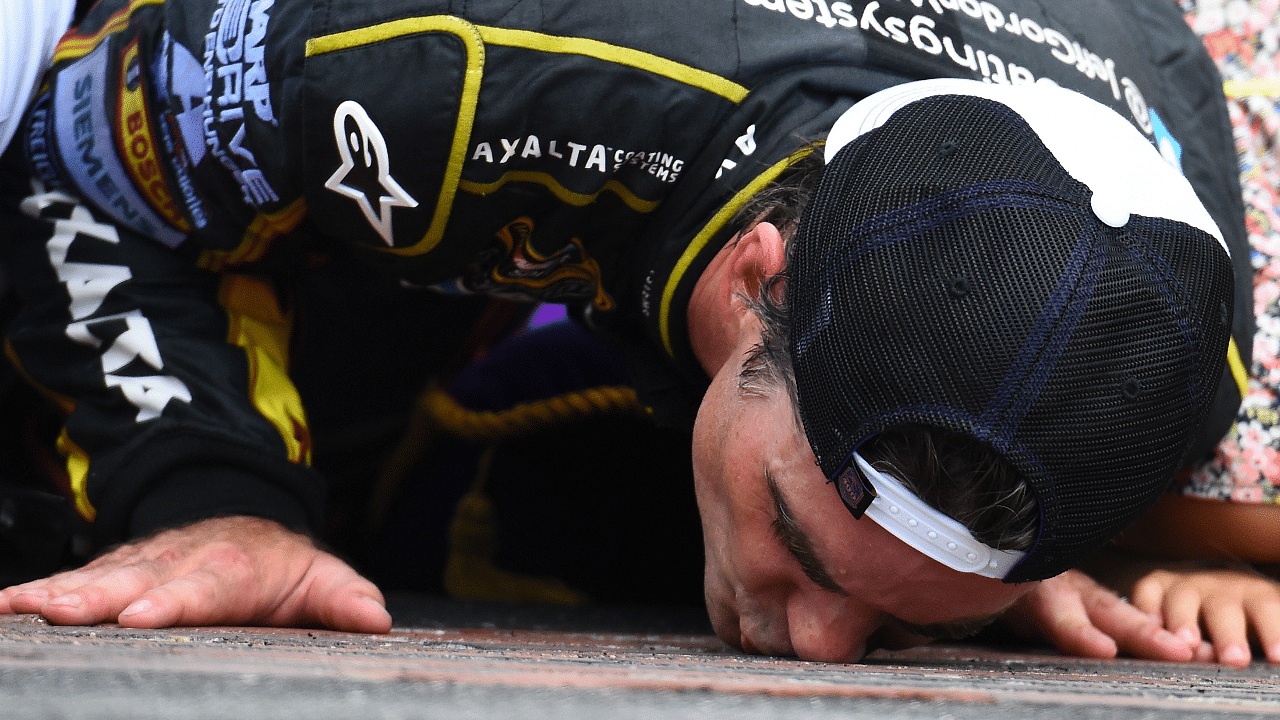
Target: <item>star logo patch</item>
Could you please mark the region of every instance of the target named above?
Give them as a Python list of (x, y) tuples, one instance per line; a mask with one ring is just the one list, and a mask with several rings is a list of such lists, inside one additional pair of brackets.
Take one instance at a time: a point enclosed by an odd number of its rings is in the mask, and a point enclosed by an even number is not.
[(394, 246), (391, 209), (395, 207), (415, 208), (418, 204), (391, 176), (389, 168), (389, 155), (383, 134), (358, 102), (347, 100), (338, 106), (334, 118), (334, 132), (342, 164), (325, 183), (326, 188), (356, 201), (367, 220), (389, 246)]

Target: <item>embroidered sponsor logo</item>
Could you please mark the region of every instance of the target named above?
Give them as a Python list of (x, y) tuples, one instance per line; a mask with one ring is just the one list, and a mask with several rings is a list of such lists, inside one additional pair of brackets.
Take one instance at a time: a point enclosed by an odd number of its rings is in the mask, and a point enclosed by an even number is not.
[(265, 122), (276, 124), (270, 100), (268, 79), (265, 66), (265, 37), (270, 21), (269, 12), (275, 0), (226, 0), (218, 4), (222, 13), (215, 13), (210, 26), (215, 35), (213, 49), (217, 77), (222, 83), (222, 95), (217, 98), (220, 105), (226, 107), (239, 104), (243, 101), (251, 104), (257, 117)]
[(653, 293), (655, 278), (654, 279), (655, 271), (651, 269), (646, 275), (641, 294), (641, 309), (642, 313), (646, 318), (651, 316), (653, 300)]
[(32, 174), (51, 190), (60, 189), (66, 184), (58, 167), (55, 155), (54, 126), (51, 120), (52, 93), (46, 92), (39, 96), (29, 112), (27, 119), (24, 148), (28, 165)]
[(126, 170), (145, 198), (163, 219), (186, 234), (191, 228), (174, 201), (173, 195), (161, 170), (161, 165), (156, 153), (156, 147), (151, 118), (141, 78), (141, 65), (138, 58), (138, 44), (136, 40), (125, 49), (120, 70), (120, 98), (117, 108), (116, 136), (120, 146), (120, 154), (125, 159)]
[(158, 240), (174, 248), (185, 239), (185, 235), (161, 220), (138, 194), (114, 147), (112, 127), (106, 115), (107, 65), (108, 44), (104, 44), (59, 73), (54, 100), (55, 130), (60, 159), (70, 178), (84, 196), (102, 208), (122, 224)]
[(166, 113), (162, 118), (158, 129), (166, 151), (173, 161), (171, 166), (184, 202), (196, 227), (201, 228), (205, 227), (208, 221), (203, 202), (196, 191), (190, 176), (191, 163), (186, 153), (186, 148), (175, 120), (171, 114)]
[(208, 222), (203, 202), (196, 191), (190, 177), (191, 169), (205, 157), (206, 149), (203, 132), (204, 78), (202, 65), (184, 46), (175, 43), (167, 31), (152, 66), (153, 83), (158, 101), (167, 108), (175, 104), (182, 109), (176, 114), (167, 110), (160, 115), (157, 128), (167, 156), (172, 159), (171, 168), (189, 215), (197, 228), (204, 228)]
[(204, 109), (207, 102), (204, 68), (199, 60), (183, 45), (175, 42), (166, 30), (161, 48), (153, 64), (153, 72), (157, 95), (163, 104), (180, 107), (176, 114), (171, 114), (180, 130), (181, 139), (177, 140), (185, 149), (191, 165), (198, 165), (207, 153), (203, 128)]
[(880, 39), (938, 58), (945, 58), (982, 80), (1000, 84), (1018, 84), (1056, 81), (1046, 77), (1037, 78), (1028, 68), (1002, 58), (981, 46), (950, 35), (946, 28), (955, 28), (956, 20), (966, 17), (984, 27), (990, 35), (1004, 35), (1018, 38), (1028, 46), (1023, 57), (1047, 54), (1066, 67), (1073, 67), (1081, 77), (1106, 85), (1114, 100), (1128, 106), (1134, 123), (1150, 136), (1153, 128), (1142, 93), (1132, 80), (1118, 74), (1115, 60), (1099, 55), (1058, 29), (1002, 8), (987, 0), (894, 0), (862, 2), (827, 2), (823, 0), (741, 0), (756, 11), (765, 10), (834, 28), (859, 31), (871, 39)]
[[(279, 197), (262, 172), (251, 149), (247, 146), (246, 107), (260, 120), (275, 125), (276, 121), (270, 100), (268, 78), (265, 66), (265, 39), (270, 20), (269, 12), (275, 0), (219, 0), (206, 35), (203, 65), (207, 100), (202, 106), (203, 132), (208, 149), (239, 183), (246, 202), (258, 208), (279, 201)], [(224, 147), (222, 138), (225, 134), (231, 138)]]
[(680, 176), (685, 164), (684, 159), (659, 151), (644, 151), (610, 147), (603, 144), (588, 144), (541, 137), (536, 134), (511, 139), (499, 138), (497, 142), (483, 141), (476, 144), (471, 153), (471, 160), (494, 164), (505, 165), (516, 159), (545, 158), (569, 167), (606, 173), (617, 172), (625, 167), (634, 167), (665, 183), (674, 183)]
[[(325, 181), (325, 187), (339, 194), (355, 200), (366, 219), (389, 246), (394, 246), (392, 226), (392, 207), (414, 208), (419, 204), (391, 177), (389, 154), (385, 140), (381, 132), (362, 106), (355, 101), (347, 100), (339, 105), (334, 116), (333, 125), (336, 143), (342, 161), (341, 166)], [(375, 210), (371, 197), (377, 197)]]
[[(758, 146), (755, 137), (756, 125), (753, 124), (748, 126), (745, 132), (735, 140), (735, 148), (745, 157), (749, 157), (754, 154)], [(738, 161), (731, 158), (725, 158), (717, 172), (716, 179), (721, 178), (726, 171), (730, 171), (738, 166)]]
[(119, 388), (126, 400), (138, 410), (135, 420), (140, 423), (158, 418), (171, 400), (190, 403), (192, 396), (186, 385), (175, 376), (158, 374), (165, 366), (150, 321), (137, 309), (95, 316), (112, 290), (131, 279), (131, 270), (126, 266), (68, 261), (71, 245), (119, 244), (120, 240), (116, 226), (98, 221), (88, 209), (60, 192), (46, 192), (38, 186), (36, 192), (22, 203), (22, 211), (34, 217), (64, 216), (53, 221), (53, 234), (45, 245), (50, 263), (68, 293), (72, 322), (65, 327), (65, 335), (75, 342), (94, 348), (99, 352), (103, 381), (106, 387)]

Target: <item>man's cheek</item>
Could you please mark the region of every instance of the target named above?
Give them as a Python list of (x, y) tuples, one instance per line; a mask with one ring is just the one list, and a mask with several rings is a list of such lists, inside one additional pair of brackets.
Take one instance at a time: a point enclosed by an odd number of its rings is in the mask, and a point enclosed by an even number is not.
[(714, 573), (709, 565), (704, 587), (704, 596), (709, 618), (716, 635), (727, 644), (741, 651), (740, 642), (739, 616), (729, 600), (733, 596), (729, 593), (722, 576)]

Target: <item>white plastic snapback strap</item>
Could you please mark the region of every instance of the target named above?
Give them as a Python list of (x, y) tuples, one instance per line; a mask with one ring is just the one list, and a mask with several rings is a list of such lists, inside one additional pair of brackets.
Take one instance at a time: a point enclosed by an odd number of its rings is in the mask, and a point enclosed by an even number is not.
[(853, 457), (858, 466), (874, 487), (875, 497), (865, 511), (864, 515), (901, 540), (925, 555), (955, 570), (1002, 580), (1027, 553), (1019, 551), (1003, 551), (995, 549), (977, 540), (964, 526), (925, 503), (904, 487), (899, 481), (877, 470), (856, 452)]

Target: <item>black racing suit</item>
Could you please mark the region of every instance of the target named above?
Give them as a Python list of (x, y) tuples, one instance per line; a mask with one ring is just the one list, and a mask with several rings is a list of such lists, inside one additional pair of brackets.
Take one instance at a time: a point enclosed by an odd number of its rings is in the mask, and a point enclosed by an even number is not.
[[(103, 0), (68, 34), (7, 160), (3, 202), (7, 255), (25, 306), (9, 335), (10, 356), (70, 412), (59, 446), (66, 456), (78, 507), (105, 541), (219, 513), (255, 514), (313, 528), (324, 491), (308, 464), (310, 441), (305, 412), (288, 374), (292, 313), (279, 294), (282, 279), (306, 271), (307, 254), (335, 246), (397, 283), (568, 303), (585, 324), (618, 337), (636, 360), (647, 402), (663, 417), (686, 419), (706, 382), (689, 349), (684, 310), (694, 283), (725, 238), (733, 212), (855, 101), (879, 89), (913, 79), (953, 75), (999, 83), (1058, 82), (1112, 106), (1180, 163), (1233, 248), (1245, 247), (1242, 211), (1229, 124), (1213, 64), (1170, 0), (1070, 1), (566, 0)], [(1222, 406), (1206, 435), (1206, 449), (1225, 429), (1240, 398), (1226, 381)], [(1237, 320), (1236, 338), (1252, 338), (1248, 312)], [(1247, 252), (1236, 250), (1235, 263), (1247, 269)]]

